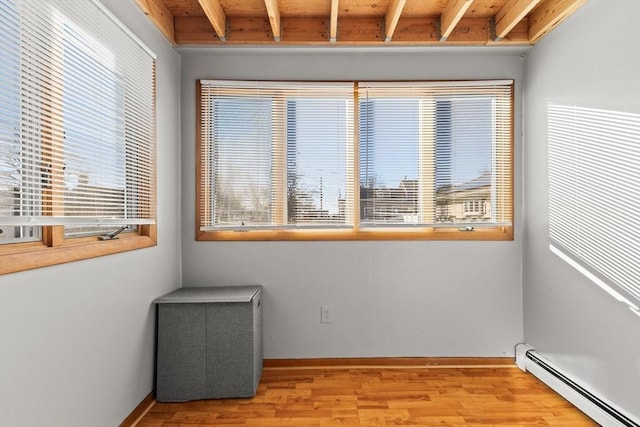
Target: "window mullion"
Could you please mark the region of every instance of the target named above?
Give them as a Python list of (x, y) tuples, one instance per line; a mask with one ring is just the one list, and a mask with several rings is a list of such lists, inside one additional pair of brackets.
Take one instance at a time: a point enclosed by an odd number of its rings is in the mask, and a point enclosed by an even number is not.
[(203, 94), (202, 84), (198, 80), (196, 88), (197, 111), (196, 124), (197, 141), (196, 160), (196, 173), (199, 181), (196, 190), (196, 196), (198, 201), (197, 212), (197, 227), (203, 224), (210, 225), (213, 220), (213, 203), (211, 163), (212, 159), (211, 153), (213, 149), (212, 132), (212, 127), (214, 124), (215, 113), (214, 109), (215, 103), (211, 101), (211, 96), (209, 93)]
[(273, 225), (285, 225), (287, 222), (287, 98), (283, 95), (278, 96), (274, 95), (272, 101), (272, 178), (271, 182), (272, 212), (272, 217)]
[(419, 221), (426, 224), (430, 224), (435, 222), (434, 214), (436, 199), (435, 189), (436, 163), (435, 157), (436, 149), (436, 101), (434, 97), (424, 98), (419, 100), (419, 145), (418, 150), (419, 154), (418, 189), (418, 209)]
[[(42, 216), (64, 216), (64, 122), (63, 97), (64, 87), (63, 42), (58, 31), (52, 31), (55, 36), (50, 39), (50, 46), (47, 58), (48, 64), (47, 78), (42, 80), (41, 89), (42, 93), (41, 112), (42, 126), (41, 130), (42, 156), (41, 162), (42, 174)], [(64, 238), (64, 226), (45, 226), (43, 230), (43, 242), (50, 247), (62, 245)]]
[(506, 95), (502, 94), (497, 94), (494, 99), (495, 107), (496, 138), (495, 145), (496, 155), (495, 178), (496, 198), (500, 197), (492, 207), (492, 216), (495, 216), (495, 221), (502, 222), (511, 221), (513, 217), (513, 206), (512, 202), (513, 194), (513, 122), (512, 118), (513, 110), (513, 88), (510, 88), (512, 92), (508, 100)]
[(61, 246), (64, 242), (64, 226), (44, 226), (42, 235), (43, 237), (43, 242), (46, 246), (50, 247)]
[(347, 161), (347, 176), (351, 177), (351, 185), (353, 193), (351, 199), (351, 210), (348, 205), (346, 206), (347, 223), (352, 225), (354, 231), (358, 232), (360, 223), (360, 181), (359, 177), (360, 173), (359, 167), (360, 151), (360, 128), (359, 87), (358, 82), (354, 82), (353, 107), (353, 145), (352, 149), (353, 157), (351, 161)]

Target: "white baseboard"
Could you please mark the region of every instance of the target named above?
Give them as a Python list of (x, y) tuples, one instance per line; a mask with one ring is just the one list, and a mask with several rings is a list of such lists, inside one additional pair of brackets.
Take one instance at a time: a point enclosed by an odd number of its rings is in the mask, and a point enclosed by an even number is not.
[(518, 368), (522, 370), (522, 371), (526, 371), (526, 353), (531, 350), (535, 350), (533, 347), (525, 343), (520, 343), (515, 346), (515, 362)]
[[(535, 376), (603, 427), (640, 427), (640, 420), (627, 413), (613, 403), (595, 394), (577, 380), (564, 373), (561, 369), (538, 354), (528, 345), (529, 349), (524, 351), (524, 362), (525, 370)], [(518, 353), (518, 347), (516, 347), (516, 358)], [(525, 350), (524, 344), (521, 350)]]

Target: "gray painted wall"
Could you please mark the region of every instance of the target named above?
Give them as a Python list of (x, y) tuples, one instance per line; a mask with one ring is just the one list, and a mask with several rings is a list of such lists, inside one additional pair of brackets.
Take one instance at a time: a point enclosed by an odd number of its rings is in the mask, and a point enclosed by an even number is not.
[[(258, 283), (265, 286), (264, 313), (265, 358), (411, 356), (513, 356), (513, 346), (522, 340), (520, 190), (516, 194), (516, 239), (512, 242), (195, 242), (195, 153), (195, 80), (199, 78), (322, 80), (500, 79), (516, 79), (516, 188), (520, 188), (522, 51), (485, 50), (483, 55), (474, 49), (438, 51), (427, 49), (410, 49), (391, 52), (381, 49), (368, 50), (348, 49), (299, 49), (221, 49), (210, 51), (182, 49), (182, 106), (183, 284), (187, 286)], [(331, 305), (334, 310), (334, 324), (320, 324), (320, 305)]]
[(145, 17), (133, 1), (104, 0), (105, 4), (157, 54), (158, 144), (158, 229), (159, 246), (155, 247), (0, 277), (0, 426), (111, 427), (119, 424), (151, 390), (153, 385), (155, 330), (155, 310), (150, 304), (154, 298), (180, 286), (181, 280), (180, 262), (179, 161), (179, 86), (180, 58)]
[(526, 65), (525, 178), (524, 315), (525, 341), (580, 380), (640, 419), (640, 318), (550, 252), (548, 239), (547, 128), (546, 107), (549, 102), (640, 114), (640, 2), (633, 0), (602, 1), (591, 1), (539, 43), (529, 54)]

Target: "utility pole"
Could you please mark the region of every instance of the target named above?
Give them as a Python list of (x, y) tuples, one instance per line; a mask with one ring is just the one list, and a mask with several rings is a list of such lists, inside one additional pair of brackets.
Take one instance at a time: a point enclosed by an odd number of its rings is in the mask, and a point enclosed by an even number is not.
[(323, 209), (323, 179), (324, 178), (320, 177), (320, 211), (324, 210)]

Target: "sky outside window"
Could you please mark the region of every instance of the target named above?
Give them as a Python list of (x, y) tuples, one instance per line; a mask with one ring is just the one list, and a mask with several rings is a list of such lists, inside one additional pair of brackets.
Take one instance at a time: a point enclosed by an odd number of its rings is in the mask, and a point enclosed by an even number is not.
[[(339, 200), (344, 198), (346, 193), (347, 101), (336, 99), (312, 99), (294, 98), (288, 100), (287, 117), (287, 172), (289, 185), (295, 185), (295, 196), (301, 200), (294, 209), (314, 209), (325, 212), (328, 217), (324, 221), (339, 221), (334, 216), (339, 214)], [(290, 214), (289, 221), (298, 222)], [(314, 206), (301, 206), (306, 202)]]

